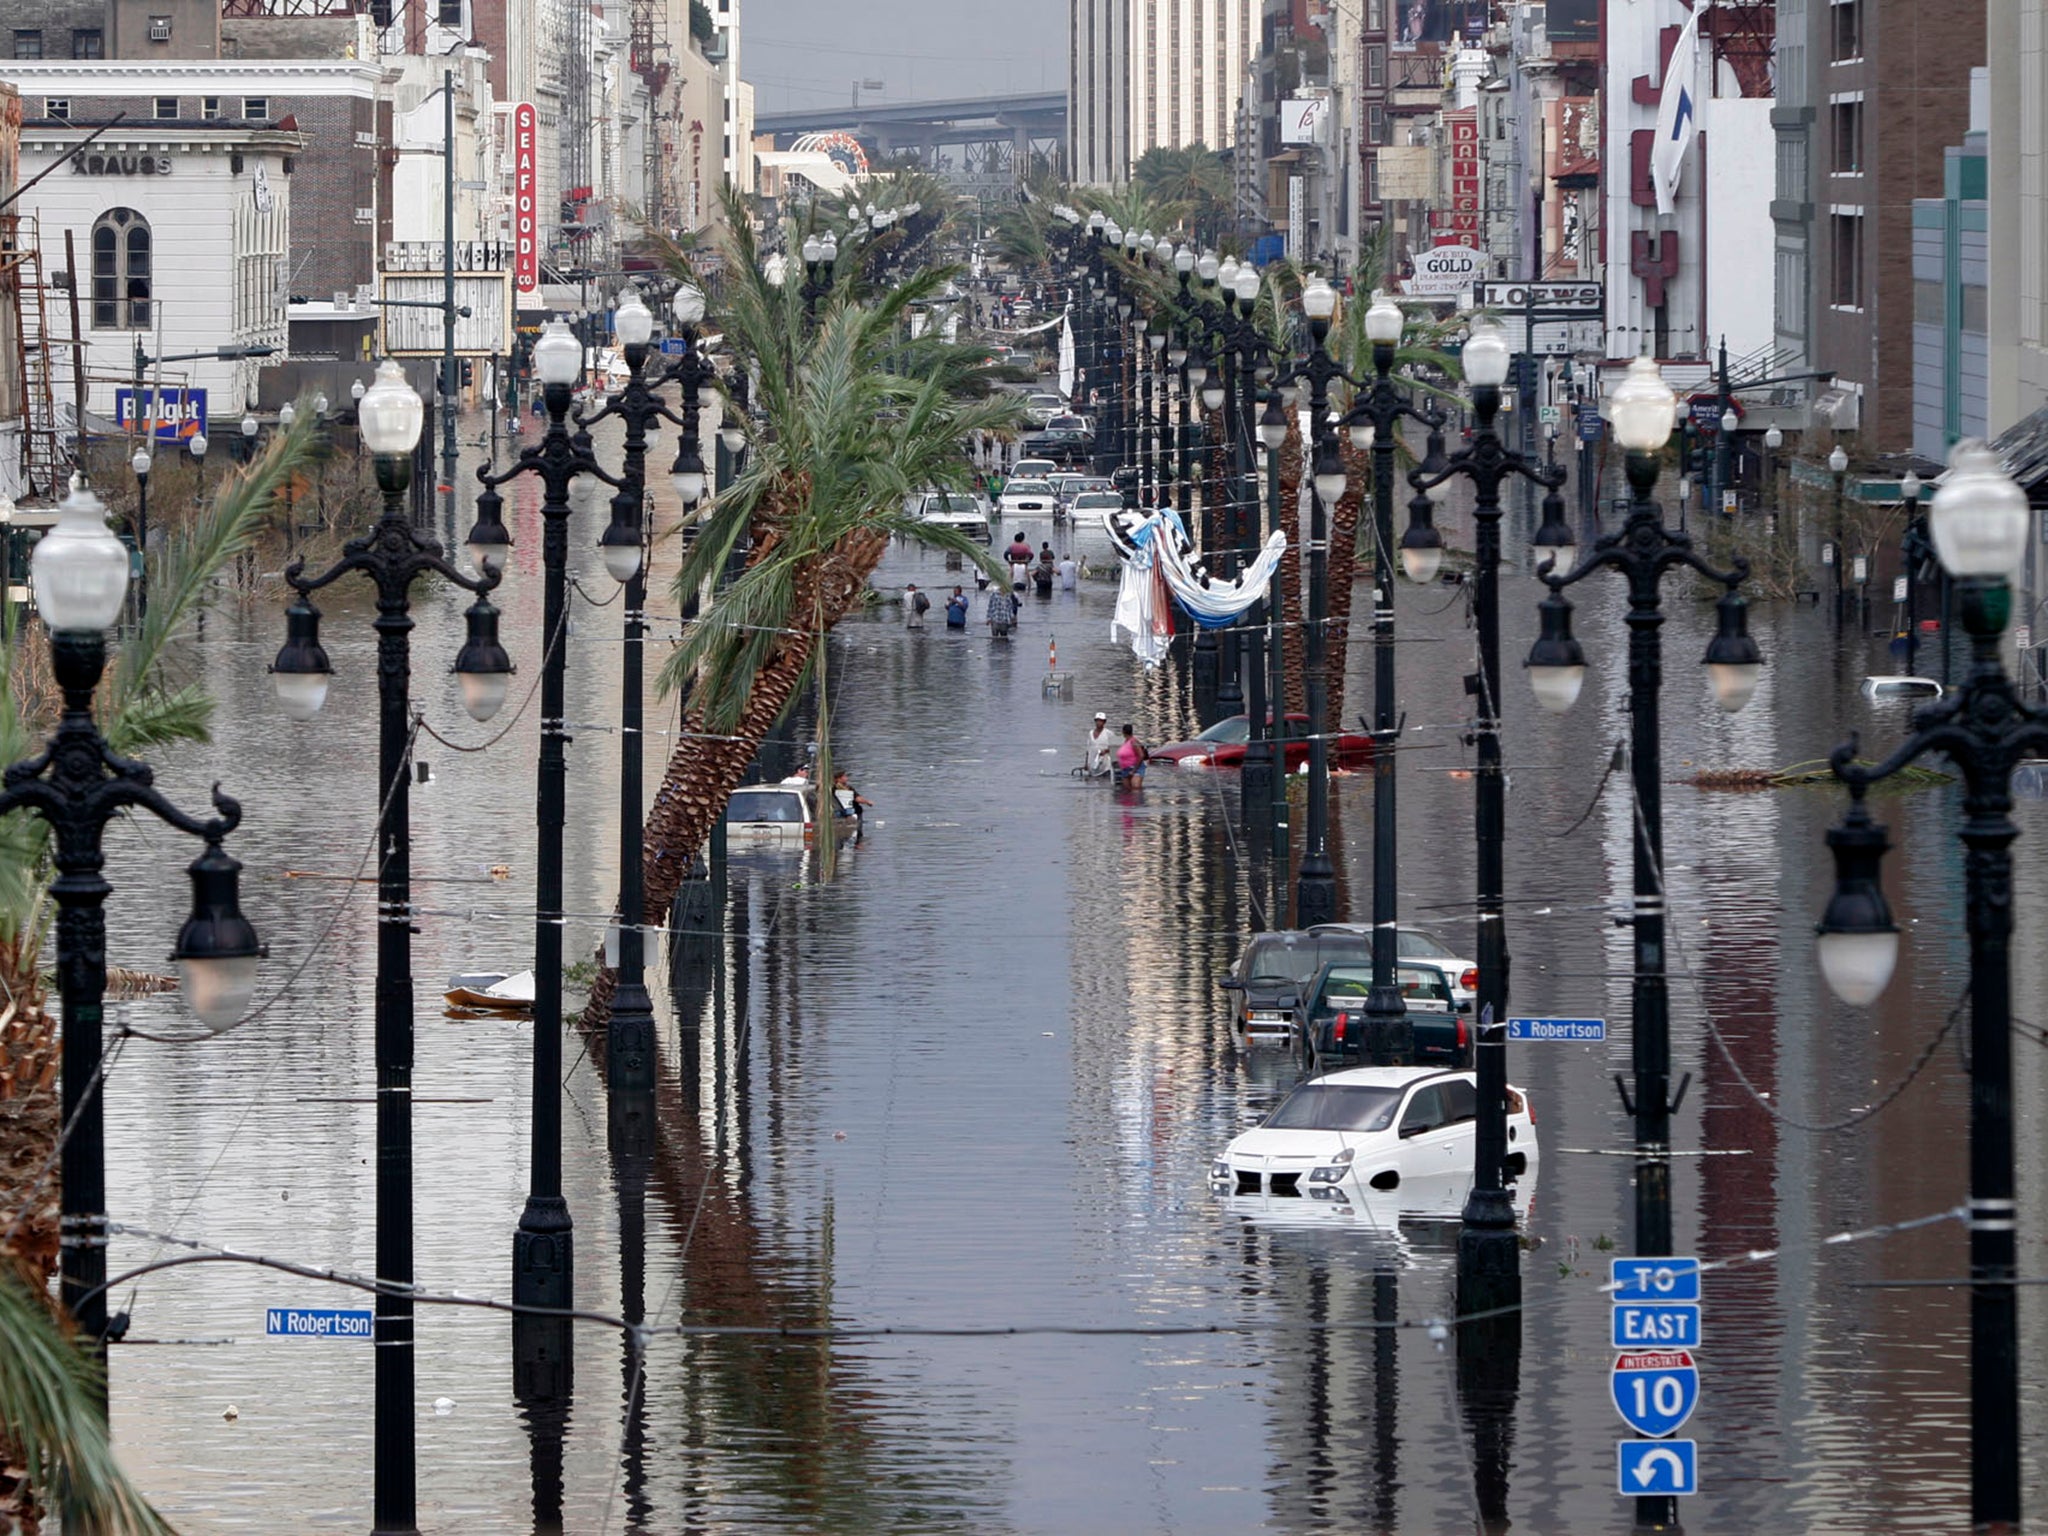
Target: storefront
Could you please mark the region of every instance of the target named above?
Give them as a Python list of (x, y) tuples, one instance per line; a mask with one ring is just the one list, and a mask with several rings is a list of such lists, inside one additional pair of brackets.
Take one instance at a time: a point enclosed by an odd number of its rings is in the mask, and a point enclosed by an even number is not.
[[(20, 207), (36, 215), (53, 319), (73, 305), (84, 346), (88, 410), (94, 431), (125, 430), (136, 418), (136, 349), (148, 359), (141, 412), (161, 437), (180, 437), (239, 419), (255, 394), (257, 369), (286, 358), (291, 241), (291, 182), (300, 137), (295, 131), (241, 121), (123, 121), (92, 138), (97, 123), (33, 113), (50, 105), (31, 100), (21, 139), (22, 181), (51, 172), (22, 196)], [(256, 345), (275, 349), (268, 360), (201, 358), (158, 364), (156, 359)], [(61, 346), (52, 364), (57, 393), (66, 403), (73, 398), (73, 349)], [(58, 291), (68, 266), (75, 263), (74, 292)]]

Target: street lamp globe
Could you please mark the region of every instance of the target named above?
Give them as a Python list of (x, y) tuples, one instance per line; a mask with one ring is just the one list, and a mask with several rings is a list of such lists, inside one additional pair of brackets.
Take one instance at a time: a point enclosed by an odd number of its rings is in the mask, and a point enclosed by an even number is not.
[(139, 448), (130, 460), (131, 469), (138, 479), (146, 478), (152, 470), (152, 458), (148, 450)]
[(208, 439), (202, 431), (194, 434), (188, 441), (188, 451), (194, 460), (203, 461), (209, 446)]
[(1302, 291), (1302, 303), (1304, 311), (1312, 322), (1328, 322), (1334, 314), (1337, 296), (1335, 290), (1318, 274), (1311, 278)]
[[(253, 414), (245, 414), (240, 423), (241, 434), (247, 442), (253, 444), (259, 432), (259, 424)], [(360, 400), (360, 389), (356, 398)]]
[(1154, 251), (1158, 243), (1157, 238), (1150, 230), (1146, 229), (1140, 232), (1137, 238), (1137, 244), (1142, 253), (1148, 256)]
[(1653, 453), (1667, 442), (1676, 423), (1677, 407), (1676, 396), (1664, 380), (1653, 358), (1641, 355), (1631, 362), (1623, 379), (1610, 396), (1608, 415), (1614, 426), (1615, 435), (1625, 449)]
[(1509, 371), (1510, 353), (1505, 334), (1499, 326), (1483, 319), (1474, 321), (1462, 349), (1462, 364), (1467, 383), (1476, 387), (1498, 387), (1505, 383)]
[(1856, 1007), (1868, 1006), (1885, 990), (1896, 967), (1900, 936), (1881, 885), (1882, 860), (1888, 845), (1884, 827), (1872, 821), (1860, 795), (1856, 796), (1842, 824), (1828, 831), (1826, 840), (1834, 856), (1838, 880), (1817, 929), (1817, 958), (1828, 986), (1843, 1002)]
[(1091, 211), (1087, 221), (1087, 226), (1090, 231), (1098, 234), (1103, 231), (1108, 221), (1105, 213), (1099, 209)]
[(1261, 278), (1258, 269), (1247, 262), (1240, 265), (1233, 281), (1233, 286), (1241, 307), (1248, 313), (1256, 302), (1261, 288)]
[(324, 418), (329, 408), (328, 397), (324, 393), (317, 394), (313, 403), (316, 419)]
[(498, 637), (498, 610), (481, 594), (466, 612), (467, 638), (456, 659), (453, 669), (460, 685), (464, 709), (476, 722), (487, 722), (501, 710), (508, 693), (513, 666)]
[(1314, 463), (1313, 486), (1316, 495), (1326, 507), (1333, 507), (1343, 498), (1347, 482), (1340, 457), (1333, 442), (1325, 441), (1317, 450)]
[(821, 240), (819, 258), (826, 265), (835, 264), (838, 257), (838, 243), (836, 237), (832, 232), (828, 231)]
[(1383, 292), (1377, 292), (1367, 311), (1364, 322), (1368, 339), (1375, 344), (1396, 344), (1400, 341), (1404, 327), (1405, 317), (1399, 305)]
[(1957, 443), (1950, 456), (1950, 471), (1932, 501), (1927, 519), (1937, 555), (1952, 577), (2002, 580), (2020, 566), (2026, 554), (2029, 514), (2025, 493), (2003, 470), (1997, 454), (1981, 439), (1967, 439)]
[(1278, 452), (1284, 447), (1288, 434), (1287, 422), (1280, 394), (1276, 393), (1268, 395), (1265, 408), (1260, 417), (1257, 430), (1259, 439), (1263, 446), (1272, 452)]
[(1235, 294), (1235, 280), (1240, 265), (1234, 256), (1223, 259), (1218, 268), (1217, 280), (1227, 294)]
[(280, 408), (278, 414), (278, 423), (281, 428), (288, 430), (292, 427), (296, 420), (297, 413), (295, 403), (287, 400)]
[(686, 508), (695, 506), (705, 493), (707, 476), (702, 460), (685, 441), (680, 447), (671, 468), (671, 482), (679, 499)]
[(366, 391), (366, 386), (363, 380), (359, 377), (352, 381), (350, 392), (352, 402), (360, 403)]
[(170, 958), (179, 965), (182, 995), (194, 1015), (210, 1034), (220, 1034), (245, 1017), (256, 985), (258, 959), (265, 953), (254, 928), (240, 910), (237, 887), (241, 864), (226, 853), (217, 841), (211, 841), (187, 869), (192, 885), (192, 908), (176, 939)]
[(319, 612), (302, 593), (286, 610), (287, 638), (270, 669), (278, 702), (288, 718), (301, 723), (311, 720), (324, 705), (332, 675), (331, 663), (319, 640)]
[(1400, 542), (1400, 555), (1404, 575), (1412, 582), (1425, 585), (1435, 581), (1440, 571), (1444, 552), (1442, 536), (1434, 525), (1434, 501), (1429, 494), (1419, 493), (1410, 500), (1410, 521)]
[(1923, 484), (1916, 472), (1909, 468), (1900, 481), (1899, 490), (1901, 501), (1910, 506), (1917, 506), (1922, 494)]
[(1176, 251), (1173, 258), (1173, 265), (1176, 272), (1182, 274), (1192, 273), (1196, 264), (1196, 255), (1192, 244), (1182, 244)]
[(1764, 444), (1770, 451), (1775, 452), (1783, 448), (1784, 436), (1782, 429), (1776, 425), (1771, 425), (1764, 434)]
[(1525, 664), (1538, 702), (1547, 712), (1561, 715), (1570, 711), (1580, 694), (1587, 665), (1582, 649), (1571, 631), (1571, 605), (1556, 588), (1539, 604), (1540, 632)]
[(1205, 286), (1216, 282), (1220, 269), (1219, 259), (1213, 251), (1205, 251), (1197, 259), (1195, 270), (1197, 276)]
[(1374, 445), (1376, 434), (1374, 423), (1368, 418), (1358, 417), (1348, 422), (1348, 433), (1353, 448), (1362, 453), (1370, 450)]
[(614, 333), (620, 345), (628, 347), (644, 347), (652, 340), (654, 319), (637, 290), (629, 290), (615, 311), (613, 321)]
[(131, 567), (127, 550), (106, 525), (106, 507), (88, 487), (75, 485), (59, 508), (57, 522), (35, 546), (31, 555), (31, 583), (36, 610), (51, 631), (103, 631), (117, 620), (126, 594)]
[(678, 323), (685, 325), (694, 325), (702, 320), (706, 312), (706, 300), (702, 290), (694, 284), (686, 282), (678, 286), (671, 300), (671, 312)]
[(642, 563), (641, 532), (636, 514), (637, 498), (630, 489), (612, 497), (611, 519), (600, 538), (600, 552), (608, 573), (622, 586), (640, 572)]
[(561, 319), (549, 321), (532, 349), (532, 363), (536, 374), (544, 386), (565, 386), (573, 384), (581, 371), (583, 360), (583, 348)]
[(805, 236), (800, 248), (801, 259), (808, 265), (816, 265), (822, 258), (822, 244), (816, 234)]
[(1202, 389), (1202, 400), (1205, 408), (1211, 411), (1220, 411), (1224, 405), (1225, 391), (1220, 378), (1212, 378), (1207, 381)]
[(1112, 245), (1122, 245), (1123, 229), (1112, 219), (1104, 227), (1103, 232), (1105, 240)]
[(1725, 434), (1734, 434), (1739, 428), (1739, 419), (1733, 408), (1724, 410), (1720, 418), (1720, 429)]
[(424, 419), (424, 405), (418, 393), (407, 383), (396, 361), (387, 358), (377, 369), (375, 379), (358, 406), (358, 425), (365, 445), (375, 454), (389, 456), (410, 456), (419, 439)]
[(1849, 460), (1845, 450), (1838, 444), (1831, 451), (1826, 462), (1831, 473), (1838, 475), (1845, 474), (1849, 466)]
[(1717, 603), (1718, 628), (1704, 655), (1716, 702), (1727, 713), (1739, 712), (1754, 694), (1761, 671), (1761, 651), (1748, 632), (1746, 618), (1747, 602), (1732, 588)]
[(1570, 568), (1576, 553), (1575, 536), (1566, 518), (1564, 502), (1557, 489), (1551, 489), (1545, 496), (1542, 507), (1542, 521), (1532, 540), (1532, 553), (1540, 571), (1547, 562), (1555, 573), (1562, 574)]

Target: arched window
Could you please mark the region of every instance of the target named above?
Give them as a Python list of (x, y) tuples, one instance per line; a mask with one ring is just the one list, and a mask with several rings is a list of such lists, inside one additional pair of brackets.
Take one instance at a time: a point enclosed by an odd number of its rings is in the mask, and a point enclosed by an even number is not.
[(95, 329), (146, 329), (151, 324), (152, 270), (152, 236), (147, 220), (134, 210), (118, 207), (101, 216), (92, 231), (92, 310)]

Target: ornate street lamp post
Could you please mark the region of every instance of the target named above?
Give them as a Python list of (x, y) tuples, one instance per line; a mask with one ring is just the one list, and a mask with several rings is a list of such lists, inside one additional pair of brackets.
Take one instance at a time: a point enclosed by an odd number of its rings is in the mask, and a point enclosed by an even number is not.
[(479, 513), (497, 521), (497, 487), (524, 473), (539, 476), (543, 486), (544, 643), (537, 801), (538, 821), (530, 1189), (514, 1238), (513, 1300), (522, 1307), (565, 1310), (573, 1304), (572, 1222), (561, 1188), (563, 853), (566, 789), (565, 677), (569, 492), (576, 477), (587, 474), (618, 490), (623, 485), (598, 466), (582, 433), (572, 436), (565, 418), (582, 364), (582, 347), (558, 319), (549, 323), (534, 346), (533, 358), (549, 420), (544, 436), (501, 475), (479, 467)]
[(506, 698), (512, 666), (497, 637), (497, 612), (486, 596), (499, 579), (493, 567), (467, 577), (443, 558), (438, 542), (415, 531), (405, 505), (425, 408), (394, 362), (386, 361), (358, 407), (361, 430), (373, 457), (384, 506), (379, 522), (345, 546), (341, 559), (318, 577), (304, 577), (302, 558), (286, 566), (285, 579), (298, 595), (287, 611), (287, 639), (271, 668), (278, 699), (288, 718), (309, 722), (325, 703), (332, 669), (319, 637), (319, 614), (311, 595), (353, 571), (368, 576), (377, 593), (379, 724), (378, 930), (375, 990), (376, 1120), (376, 1273), (379, 1280), (374, 1328), (374, 1530), (384, 1536), (415, 1531), (415, 1436), (413, 1308), (413, 1166), (411, 1116), (414, 1054), (409, 796), (412, 738), (410, 677), (410, 587), (419, 576), (433, 573), (478, 596), (467, 612), (467, 639), (454, 662), (466, 711), (480, 722), (496, 716)]
[(7, 767), (0, 790), (0, 816), (23, 809), (43, 819), (54, 843), (58, 989), (62, 1010), (60, 1220), (61, 1292), (64, 1305), (96, 1351), (126, 1331), (125, 1315), (109, 1322), (105, 1300), (107, 1225), (102, 1072), (106, 949), (104, 903), (113, 890), (103, 874), (103, 833), (107, 822), (137, 807), (205, 844), (189, 869), (194, 901), (173, 947), (187, 1003), (208, 1033), (224, 1032), (246, 1014), (262, 948), (238, 905), (238, 863), (224, 852), (223, 840), (241, 821), (241, 807), (214, 787), (215, 816), (202, 820), (177, 809), (154, 786), (151, 768), (114, 752), (91, 714), (106, 658), (106, 632), (119, 618), (129, 587), (129, 553), (106, 525), (106, 508), (91, 491), (75, 483), (53, 526), (31, 553), (31, 582), (36, 611), (49, 632), (52, 671), (64, 702), (58, 725), (39, 755)]
[[(1737, 590), (1749, 569), (1739, 556), (1730, 571), (1719, 571), (1694, 551), (1688, 534), (1668, 528), (1653, 497), (1661, 451), (1673, 428), (1678, 402), (1650, 358), (1634, 361), (1609, 402), (1614, 431), (1625, 451), (1632, 504), (1621, 529), (1601, 536), (1575, 567), (1563, 573), (1547, 560), (1541, 571), (1551, 591), (1540, 606), (1541, 632), (1526, 664), (1537, 701), (1555, 714), (1570, 710), (1583, 682), (1586, 657), (1571, 631), (1571, 608), (1563, 589), (1606, 567), (1617, 569), (1628, 582), (1630, 762), (1634, 808), (1633, 1102), (1623, 1099), (1635, 1122), (1635, 1219), (1637, 1255), (1666, 1256), (1672, 1252), (1669, 1016), (1666, 980), (1666, 885), (1662, 846), (1660, 724), (1662, 665), (1660, 584), (1665, 571), (1684, 566), (1726, 588), (1718, 604), (1718, 629), (1703, 658), (1720, 708), (1740, 710), (1755, 690), (1762, 657), (1746, 626), (1746, 603)], [(1474, 1241), (1513, 1254), (1512, 1216), (1498, 1190), (1505, 1140), (1488, 1103), (1482, 1103), (1478, 1128), (1478, 1178), (1465, 1220)], [(1654, 1496), (1637, 1499), (1637, 1526), (1669, 1525), (1676, 1516), (1670, 1497)], [(1504, 1072), (1489, 1078), (1482, 1051), (1481, 1099), (1505, 1083)], [(1560, 563), (1572, 550), (1555, 544)]]
[(1830, 989), (1851, 1006), (1866, 1007), (1882, 993), (1895, 968), (1900, 937), (1881, 886), (1885, 828), (1871, 820), (1864, 800), (1868, 788), (1930, 753), (1947, 757), (1964, 780), (1959, 838), (1964, 846), (1970, 1013), (1969, 1233), (1971, 1288), (1971, 1518), (1976, 1531), (2018, 1531), (2022, 1515), (2011, 989), (2013, 909), (2011, 776), (2021, 759), (2048, 754), (2048, 711), (2027, 705), (2003, 669), (1998, 650), (2012, 611), (2011, 575), (2023, 567), (2032, 519), (2024, 494), (1981, 440), (1965, 440), (1952, 450), (1951, 467), (1926, 516), (1933, 545), (1955, 588), (1971, 649), (1970, 672), (1951, 694), (1914, 712), (1914, 732), (1874, 768), (1858, 763), (1855, 739), (1835, 750), (1830, 761), (1852, 796), (1844, 820), (1826, 836), (1836, 864), (1837, 884), (1818, 928), (1818, 959)]

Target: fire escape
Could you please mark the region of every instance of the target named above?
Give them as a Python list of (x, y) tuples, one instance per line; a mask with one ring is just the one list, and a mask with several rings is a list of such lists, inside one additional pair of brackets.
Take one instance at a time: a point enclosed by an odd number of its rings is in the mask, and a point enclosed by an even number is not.
[(673, 160), (676, 149), (670, 139), (677, 113), (663, 103), (673, 72), (672, 56), (666, 29), (666, 8), (656, 0), (630, 0), (630, 69), (644, 81), (648, 94), (648, 120), (644, 134), (646, 160), (642, 188), (647, 201), (646, 219), (650, 227), (665, 233), (675, 222), (668, 212), (668, 166)]
[[(0, 306), (4, 306), (5, 328), (17, 342), (20, 419), (22, 423), (22, 485), (31, 495), (44, 494), (54, 499), (61, 494), (69, 466), (62, 451), (56, 421), (52, 383), (54, 348), (48, 327), (47, 292), (42, 273), (38, 224), (33, 215), (0, 214)], [(12, 360), (0, 355), (0, 368), (10, 368)]]

